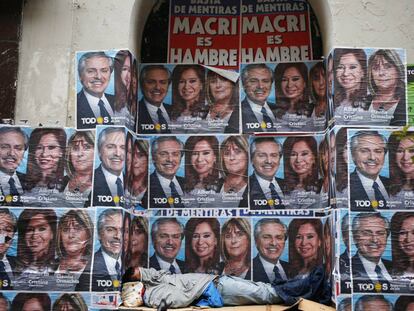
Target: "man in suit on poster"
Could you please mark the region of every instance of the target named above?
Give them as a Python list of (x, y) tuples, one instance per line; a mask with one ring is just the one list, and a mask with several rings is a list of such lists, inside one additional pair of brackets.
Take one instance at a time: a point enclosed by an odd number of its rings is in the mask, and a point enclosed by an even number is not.
[[(122, 205), (124, 201), (124, 177), (123, 172), (125, 160), (125, 153), (126, 137), (124, 128), (118, 127), (107, 127), (100, 132), (98, 138), (98, 150), (101, 163), (94, 173), (94, 180), (93, 203), (94, 206), (111, 206)], [(107, 199), (112, 196), (111, 200)]]
[(139, 103), (139, 109), (138, 113), (139, 117), (138, 122), (138, 133), (144, 134), (170, 133), (168, 126), (170, 122), (170, 117), (171, 105), (167, 105), (163, 102), (167, 94), (170, 82), (170, 72), (164, 65), (147, 65), (141, 70), (140, 79), (140, 84), (143, 97)]
[(165, 270), (177, 274), (183, 273), (185, 269), (184, 265), (184, 261), (177, 259), (177, 255), (180, 250), (184, 233), (183, 234), (184, 229), (183, 225), (175, 218), (158, 218), (153, 224), (151, 230), (151, 236), (155, 252), (153, 256), (150, 257), (150, 268), (153, 268), (157, 270)]
[[(175, 176), (180, 166), (183, 150), (183, 143), (174, 136), (167, 136), (165, 137), (159, 137), (152, 142), (152, 147), (151, 151), (152, 157), (155, 167), (155, 171), (150, 176), (150, 206), (154, 208), (168, 208), (172, 207), (177, 208), (183, 208), (184, 206), (181, 200), (184, 194), (184, 177)], [(166, 202), (160, 202), (159, 199), (171, 199), (172, 198), (174, 203)]]
[(393, 281), (390, 272), (393, 264), (388, 260), (382, 258), (387, 244), (387, 240), (389, 233), (389, 220), (378, 212), (365, 212), (357, 214), (353, 219), (352, 224), (353, 239), (357, 249), (357, 253), (352, 258), (352, 271), (354, 291), (362, 291), (360, 285), (381, 283), (382, 287), (382, 291), (390, 291), (389, 282)]
[(19, 196), (23, 194), (23, 187), (25, 179), (25, 175), (17, 171), (17, 170), (23, 159), (25, 151), (28, 146), (28, 137), (22, 130), (20, 127), (10, 127), (6, 126), (4, 127), (0, 127), (0, 178), (1, 194), (5, 197), (9, 195), (13, 196), (10, 202), (4, 202), (4, 205), (17, 206), (23, 206)]
[[(273, 113), (275, 107), (274, 103), (267, 102), (267, 98), (268, 98), (272, 89), (273, 77), (271, 69), (264, 64), (249, 64), (242, 69), (241, 75), (242, 83), (246, 96), (241, 104), (242, 110), (243, 133), (263, 132), (268, 130), (270, 131), (274, 131), (274, 126), (276, 123), (276, 119)], [(250, 128), (246, 125), (249, 123), (253, 123), (259, 126), (258, 127)], [(261, 126), (266, 123), (266, 127)]]
[[(105, 93), (106, 88), (108, 87), (113, 69), (113, 59), (107, 55), (102, 51), (96, 52), (88, 52), (82, 55), (78, 62), (78, 75), (83, 88), (77, 95), (77, 129), (82, 129), (95, 128), (96, 124), (102, 124), (109, 125), (113, 124), (112, 119), (114, 112), (114, 104), (115, 96)], [(90, 123), (89, 121), (81, 120), (84, 118), (93, 118), (97, 119), (97, 123)], [(97, 118), (102, 117), (102, 119)]]
[[(379, 175), (384, 165), (385, 157), (387, 150), (387, 139), (376, 131), (363, 130), (354, 134), (351, 139), (351, 155), (356, 168), (350, 175), (350, 189), (351, 209), (359, 211), (374, 211), (376, 208), (383, 209), (387, 208), (389, 180), (384, 177)], [(369, 206), (366, 202), (370, 202)]]
[(5, 208), (0, 208), (0, 230), (1, 234), (0, 245), (0, 289), (5, 290), (12, 290), (13, 286), (12, 282), (14, 277), (13, 270), (14, 272), (17, 265), (17, 259), (13, 256), (7, 255), (7, 252), (12, 245), (14, 236), (17, 230), (17, 221), (16, 217), (9, 209)]
[[(282, 146), (274, 137), (259, 137), (254, 139), (250, 146), (251, 162), (254, 168), (254, 173), (249, 177), (250, 193), (250, 208), (254, 210), (265, 209), (280, 209), (285, 207), (283, 203), (284, 195), (283, 191), (284, 187), (284, 183), (282, 179), (276, 177), (276, 173), (279, 167), (282, 154)], [(258, 204), (264, 201), (265, 199), (268, 204)]]
[(254, 230), (254, 236), (257, 249), (259, 253), (253, 260), (253, 281), (258, 281), (267, 283), (271, 283), (276, 280), (287, 280), (287, 273), (288, 263), (279, 259), (284, 250), (287, 237), (287, 228), (278, 218), (263, 218), (256, 223)]
[(122, 211), (119, 209), (106, 209), (99, 215), (97, 224), (98, 238), (101, 246), (98, 251), (94, 254), (92, 285), (92, 291), (109, 291), (120, 290), (120, 285), (122, 266), (121, 259), (123, 222)]

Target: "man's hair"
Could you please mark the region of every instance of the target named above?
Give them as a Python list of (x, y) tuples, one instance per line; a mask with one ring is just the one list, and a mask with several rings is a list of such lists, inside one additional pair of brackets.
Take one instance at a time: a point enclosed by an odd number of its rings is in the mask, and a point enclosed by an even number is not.
[(116, 209), (112, 208), (113, 209), (107, 209), (105, 210), (99, 215), (98, 220), (97, 226), (98, 234), (100, 234), (101, 230), (102, 230), (105, 223), (105, 218), (108, 217), (116, 215), (120, 215), (122, 218), (122, 212), (120, 209)]
[(120, 132), (121, 133), (125, 135), (125, 131), (124, 128), (120, 127), (106, 127), (99, 133), (98, 140), (98, 148), (99, 154), (103, 144), (106, 139), (106, 136), (112, 133)]
[(14, 234), (17, 230), (17, 219), (15, 215), (7, 208), (0, 208), (0, 215), (6, 215), (10, 217), (13, 225), (13, 228)]
[(387, 237), (389, 234), (389, 222), (387, 218), (381, 215), (381, 213), (377, 212), (365, 212), (363, 213), (359, 213), (353, 218), (352, 225), (352, 231), (355, 238), (356, 231), (360, 230), (360, 221), (364, 219), (372, 218), (376, 218), (380, 219), (384, 221), (385, 228), (387, 232)]
[(158, 150), (159, 146), (160, 143), (168, 141), (173, 141), (179, 144), (180, 146), (180, 153), (182, 158), (184, 148), (184, 144), (179, 139), (174, 136), (165, 136), (163, 137), (159, 137), (156, 139), (152, 141), (151, 150), (151, 154), (153, 159), (154, 158)]
[(250, 64), (245, 66), (242, 70), (241, 74), (241, 78), (243, 86), (245, 86), (246, 83), (248, 78), (249, 78), (249, 72), (250, 70), (259, 69), (264, 69), (268, 71), (270, 75), (272, 83), (273, 83), (273, 76), (272, 71), (266, 64), (260, 63), (262, 64)]
[(352, 309), (352, 301), (350, 297), (348, 297), (344, 299), (337, 305), (336, 310), (339, 311), (346, 311), (349, 309), (347, 308)]
[(266, 225), (267, 224), (276, 224), (281, 225), (284, 229), (285, 241), (287, 238), (287, 228), (285, 224), (280, 221), (280, 219), (276, 218), (262, 218), (264, 219), (260, 219), (255, 225), (254, 230), (254, 237), (256, 241), (258, 239), (261, 232), (262, 226)]
[(168, 84), (172, 83), (171, 82), (171, 73), (168, 68), (163, 65), (147, 65), (141, 69), (140, 76), (140, 80), (139, 78), (141, 88), (142, 88), (148, 73), (153, 70), (162, 70), (166, 72), (168, 76)]
[(86, 65), (86, 61), (91, 58), (97, 57), (98, 58), (104, 58), (108, 59), (110, 70), (112, 74), (113, 68), (113, 58), (109, 56), (102, 51), (96, 51), (94, 52), (88, 52), (83, 54), (80, 58), (78, 62), (78, 72), (79, 76), (81, 75), (84, 70)]
[(272, 137), (257, 137), (259, 138), (255, 138), (250, 145), (250, 154), (251, 160), (253, 157), (257, 147), (257, 144), (268, 142), (274, 143), (277, 144), (277, 145), (279, 149), (279, 154), (281, 158), (283, 153), (282, 154), (283, 149), (282, 145), (276, 138)]
[(393, 311), (393, 306), (391, 302), (386, 299), (385, 298), (383, 295), (365, 295), (361, 297), (360, 297), (355, 304), (355, 306), (354, 310), (357, 311), (364, 311), (364, 303), (369, 302), (380, 301), (386, 303), (388, 306), (388, 310), (381, 309), (383, 310), (380, 311)]
[(0, 300), (2, 299), (4, 300), (6, 304), (6, 309), (8, 310), (12, 310), (10, 309), (11, 305), (11, 304), (9, 300), (8, 300), (6, 296), (4, 296), (4, 294), (0, 292)]
[(377, 131), (368, 131), (362, 130), (364, 131), (359, 131), (352, 136), (351, 141), (351, 153), (353, 157), (355, 151), (359, 144), (359, 139), (364, 137), (369, 136), (379, 137), (384, 143), (384, 151), (386, 154), (387, 150), (387, 139)]
[(171, 223), (176, 224), (180, 227), (181, 235), (181, 239), (183, 239), (184, 235), (184, 226), (175, 218), (159, 218), (152, 224), (151, 229), (151, 239), (154, 241), (158, 232), (159, 228), (159, 226), (164, 224)]
[(18, 134), (22, 135), (22, 136), (24, 140), (24, 145), (25, 151), (28, 147), (28, 137), (24, 131), (19, 127), (5, 126), (1, 127), (0, 128), (0, 136), (4, 134), (13, 132)]

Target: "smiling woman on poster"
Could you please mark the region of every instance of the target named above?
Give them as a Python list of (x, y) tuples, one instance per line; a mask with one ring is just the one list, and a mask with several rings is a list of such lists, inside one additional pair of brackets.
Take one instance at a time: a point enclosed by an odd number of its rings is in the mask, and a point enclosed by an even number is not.
[[(37, 128), (31, 133), (29, 141), (28, 159), (26, 180), (25, 185), (26, 195), (31, 196), (36, 196), (36, 200), (31, 201), (31, 206), (51, 205), (50, 196), (56, 196), (62, 188), (64, 172), (64, 159), (66, 143), (66, 134), (64, 130), (60, 128)], [(47, 196), (47, 200), (40, 201), (39, 197), (43, 195)], [(56, 206), (57, 202), (53, 202), (53, 205)]]
[(208, 107), (205, 100), (205, 69), (199, 65), (177, 65), (172, 72), (172, 94), (173, 100), (171, 110), (171, 117), (173, 125), (171, 125), (172, 131), (175, 133), (199, 132), (201, 130), (199, 121), (204, 120), (208, 113)]
[(18, 264), (16, 271), (16, 276), (14, 285), (14, 289), (19, 290), (29, 290), (34, 288), (29, 281), (42, 279), (42, 283), (35, 286), (36, 290), (49, 290), (51, 286), (55, 271), (58, 265), (55, 255), (56, 244), (57, 220), (56, 213), (50, 209), (26, 209), (20, 215), (17, 222), (18, 232), (17, 252)]
[(368, 110), (368, 105), (366, 104), (367, 90), (367, 58), (364, 50), (360, 49), (347, 49), (335, 49), (334, 52), (335, 75), (334, 94), (335, 117), (338, 118), (338, 124), (354, 124), (369, 121), (364, 119), (367, 115), (366, 111)]
[(317, 143), (314, 137), (307, 136), (301, 137), (288, 137), (283, 144), (284, 169), (285, 179), (286, 195), (288, 195), (291, 206), (298, 208), (306, 208), (318, 206), (319, 201), (319, 195), (320, 187), (318, 177), (318, 170), (317, 163), (318, 159), (317, 152)]
[(399, 278), (406, 278), (412, 280), (414, 277), (414, 250), (412, 246), (414, 242), (414, 213), (410, 212), (397, 212), (392, 216), (390, 229), (391, 233), (392, 251), (393, 276), (397, 276)]
[(213, 218), (191, 218), (187, 223), (185, 227), (185, 262), (186, 272), (193, 272), (214, 274), (218, 274), (218, 268), (220, 257), (220, 225), (217, 219)]
[(391, 134), (388, 141), (389, 159), (390, 181), (389, 195), (393, 201), (398, 202), (390, 208), (398, 209), (403, 208), (410, 209), (414, 203), (414, 163), (413, 159), (414, 155), (414, 132), (407, 132), (403, 133), (399, 131)]
[(114, 62), (114, 74), (115, 92), (114, 115), (114, 119), (113, 117), (114, 124), (122, 124), (126, 121), (125, 119), (128, 115), (128, 104), (131, 99), (131, 74), (132, 60), (131, 53), (126, 50), (121, 50), (115, 55)]
[(238, 83), (232, 82), (232, 81), (213, 71), (208, 71), (207, 76), (207, 98), (210, 108), (206, 119), (208, 123), (206, 131), (211, 127), (213, 132), (228, 133), (239, 133), (239, 92)]
[(322, 62), (318, 62), (311, 68), (309, 73), (311, 84), (311, 92), (314, 109), (311, 116), (313, 120), (314, 131), (321, 131), (325, 129), (327, 122), (327, 115), (328, 109), (326, 91), (326, 75), (324, 66)]
[(228, 136), (222, 143), (220, 149), (220, 165), (221, 169), (220, 171), (223, 177), (219, 181), (218, 188), (223, 200), (229, 203), (223, 203), (225, 207), (248, 207), (248, 188), (247, 184), (248, 178), (248, 142), (245, 136)]
[(147, 191), (148, 185), (148, 166), (149, 146), (148, 141), (142, 140), (137, 140), (134, 142), (133, 151), (131, 169), (128, 182), (131, 193), (131, 203), (133, 206), (133, 208), (139, 207), (147, 209), (148, 205)]
[(131, 225), (129, 241), (130, 241), (128, 251), (126, 255), (125, 264), (125, 269), (132, 267), (148, 267), (148, 222), (147, 218), (135, 216), (132, 220)]
[(396, 50), (380, 49), (371, 55), (368, 62), (368, 85), (370, 93), (368, 100), (370, 104), (369, 109), (374, 122), (380, 125), (406, 125), (406, 101), (405, 72), (406, 70)]
[(59, 258), (59, 265), (55, 273), (56, 278), (62, 280), (62, 282), (57, 282), (56, 286), (61, 291), (89, 291), (90, 280), (89, 282), (92, 255), (93, 239), (94, 225), (89, 215), (86, 210), (68, 210), (59, 220), (57, 236), (57, 254)]
[(278, 131), (305, 131), (312, 130), (311, 121), (310, 117), (312, 113), (313, 107), (309, 97), (308, 82), (308, 71), (305, 63), (281, 63), (276, 66), (274, 76), (275, 74), (276, 98), (276, 109), (275, 111), (276, 121), (278, 125)]
[(308, 275), (318, 266), (322, 265), (323, 257), (322, 239), (323, 233), (322, 224), (319, 219), (293, 219), (289, 225), (288, 231), (289, 243), (289, 278), (302, 278)]

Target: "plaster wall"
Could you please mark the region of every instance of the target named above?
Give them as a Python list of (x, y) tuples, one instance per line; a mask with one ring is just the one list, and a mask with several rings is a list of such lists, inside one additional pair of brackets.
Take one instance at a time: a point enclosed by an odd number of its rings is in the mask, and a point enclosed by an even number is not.
[[(155, 0), (120, 0), (116, 1), (104, 0), (32, 0), (26, 1), (23, 11), (22, 40), (20, 46), (20, 51), (16, 109), (16, 123), (26, 119), (32, 126), (41, 123), (45, 125), (75, 126), (75, 90), (74, 51), (119, 48), (130, 48), (138, 57), (140, 42), (139, 33)], [(309, 0), (319, 20), (324, 40), (324, 52), (328, 52), (332, 46), (387, 47), (401, 47), (407, 49), (408, 63), (414, 63), (414, 0)]]

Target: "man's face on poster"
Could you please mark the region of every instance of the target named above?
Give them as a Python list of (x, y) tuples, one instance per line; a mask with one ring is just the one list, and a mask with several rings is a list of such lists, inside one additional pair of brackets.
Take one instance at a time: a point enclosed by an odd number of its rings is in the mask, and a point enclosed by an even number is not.
[(102, 227), (99, 233), (99, 238), (102, 249), (109, 255), (114, 258), (117, 259), (121, 251), (122, 247), (122, 221), (123, 221), (121, 213), (117, 213), (111, 215), (105, 216)]
[(249, 69), (247, 73), (247, 77), (243, 86), (246, 93), (249, 99), (255, 103), (263, 106), (269, 96), (271, 91), (272, 81), (272, 75), (270, 69), (262, 68), (255, 68), (253, 69)]
[(360, 173), (367, 177), (375, 180), (378, 176), (384, 164), (386, 149), (385, 143), (381, 137), (372, 135), (368, 135), (357, 138), (357, 145), (353, 151), (353, 160)]
[(103, 141), (99, 151), (101, 160), (103, 167), (111, 173), (117, 176), (121, 174), (124, 167), (125, 159), (125, 133), (122, 131), (117, 131), (106, 134)]
[(261, 256), (268, 261), (274, 264), (276, 264), (283, 251), (285, 247), (286, 234), (286, 230), (284, 226), (278, 223), (266, 223), (261, 225), (259, 234), (256, 238), (256, 246)]
[(109, 58), (105, 57), (95, 56), (85, 60), (85, 65), (80, 75), (80, 80), (83, 87), (86, 92), (93, 96), (100, 98), (102, 97), (109, 83), (111, 75), (111, 71), (110, 62)]
[(157, 172), (162, 176), (168, 179), (173, 179), (177, 172), (179, 168), (181, 160), (181, 145), (177, 141), (173, 140), (166, 140), (168, 141), (163, 141), (158, 144), (158, 148), (154, 155), (154, 159), (153, 159)]
[(142, 81), (142, 91), (146, 100), (151, 104), (158, 107), (162, 104), (167, 94), (169, 85), (169, 75), (167, 71), (159, 68), (155, 68), (147, 71), (145, 77)]
[(25, 139), (21, 133), (10, 131), (12, 132), (8, 132), (0, 134), (0, 170), (7, 174), (13, 175), (17, 168), (20, 164), (23, 158), (25, 150)]
[(180, 225), (174, 222), (169, 222), (158, 225), (158, 230), (154, 237), (153, 244), (156, 254), (164, 260), (168, 262), (173, 262), (177, 255), (181, 247), (182, 239), (182, 229)]
[(281, 153), (280, 155), (279, 145), (275, 142), (267, 141), (263, 141), (265, 142), (260, 142), (256, 144), (256, 148), (253, 155), (252, 160), (252, 164), (255, 170), (256, 174), (263, 178), (267, 180), (273, 180), (279, 167)]

